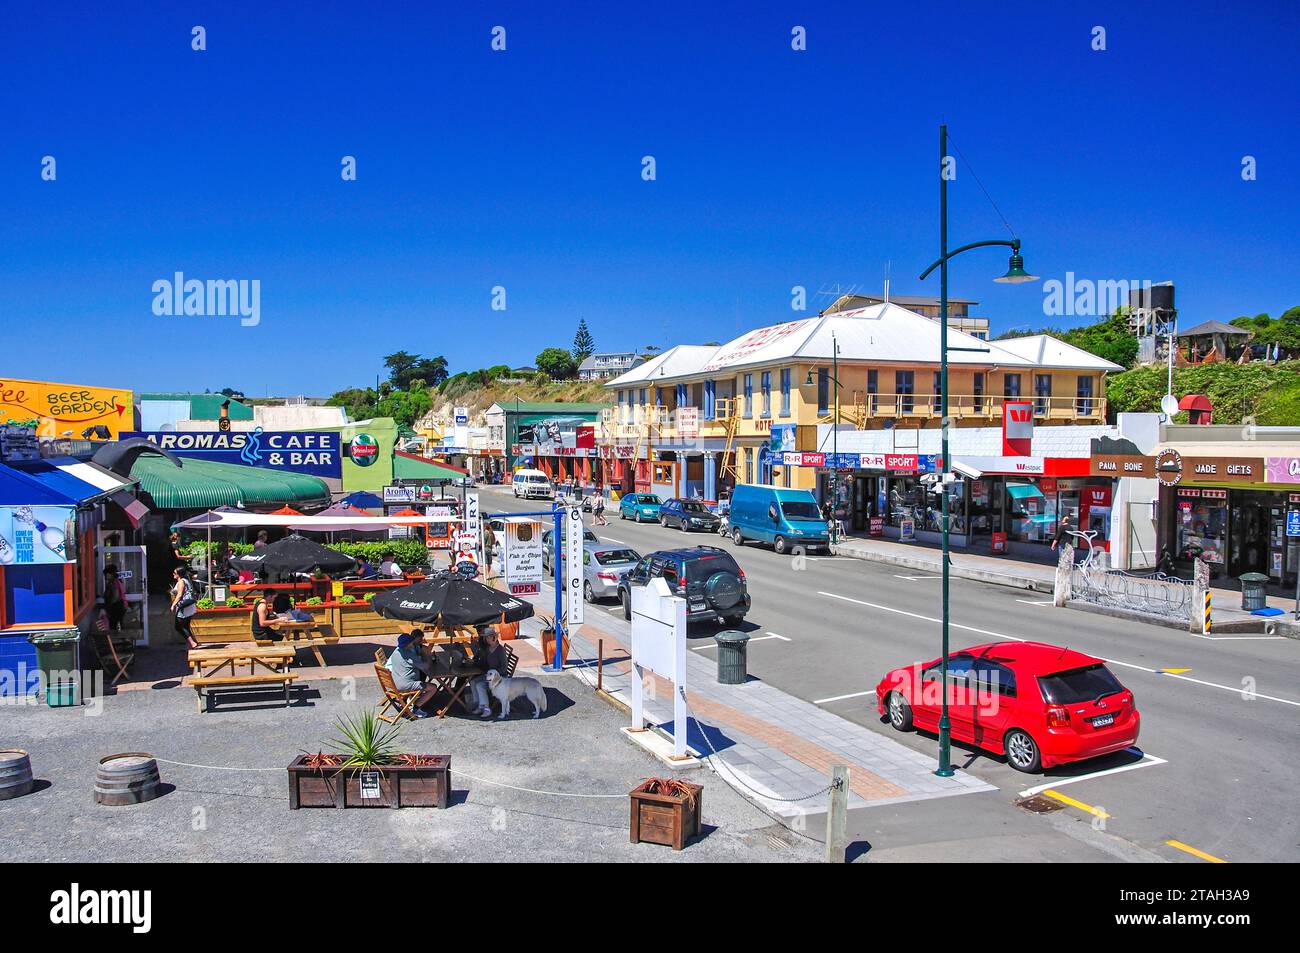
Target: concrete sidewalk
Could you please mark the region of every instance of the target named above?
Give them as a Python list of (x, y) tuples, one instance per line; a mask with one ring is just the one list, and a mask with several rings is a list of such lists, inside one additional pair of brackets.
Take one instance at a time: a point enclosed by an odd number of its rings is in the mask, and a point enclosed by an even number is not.
[[(950, 554), (952, 576), (995, 584), (1050, 593), (1054, 586), (1054, 566), (1020, 560), (1007, 556), (995, 556), (953, 550)], [(941, 550), (922, 543), (903, 543), (891, 540), (843, 535), (833, 547), (835, 555), (872, 561), (938, 574), (942, 571)]]
[[(830, 766), (841, 763), (850, 767), (850, 808), (872, 807), (996, 789), (961, 770), (950, 780), (935, 777), (936, 761), (881, 734), (864, 728), (752, 677), (743, 685), (721, 685), (716, 682), (716, 649), (711, 640), (695, 645), (688, 655), (688, 747), (699, 753), (720, 776), (771, 812), (797, 822), (826, 813)], [(575, 676), (595, 688), (597, 640), (603, 640), (603, 688), (617, 701), (630, 707), (630, 626), (621, 615), (602, 606), (587, 606), (587, 622), (572, 636), (568, 661)], [(647, 718), (666, 738), (672, 735), (672, 685), (655, 677), (653, 697), (645, 700)], [(521, 634), (534, 639), (541, 630), (536, 619), (525, 621)], [(861, 703), (874, 706), (874, 696), (864, 696)]]

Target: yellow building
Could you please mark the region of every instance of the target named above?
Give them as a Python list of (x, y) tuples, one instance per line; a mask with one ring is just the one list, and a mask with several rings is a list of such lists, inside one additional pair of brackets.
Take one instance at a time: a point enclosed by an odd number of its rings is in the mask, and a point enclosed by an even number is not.
[[(911, 434), (940, 426), (939, 325), (936, 321), (888, 302), (757, 329), (721, 346), (677, 346), (607, 383), (616, 401), (603, 415), (597, 439), (606, 463), (606, 481), (624, 489), (713, 500), (735, 483), (771, 482), (810, 489), (819, 486), (815, 455), (832, 449), (818, 444), (819, 425), (838, 423), (840, 432), (893, 429), (900, 440), (894, 449), (905, 450)], [(1032, 400), (1035, 423), (1063, 425), (1105, 423), (1105, 374), (1121, 367), (1045, 335), (993, 342), (949, 330), (949, 411), (955, 427), (997, 427), (1007, 399)], [(835, 428), (822, 426), (822, 443)]]

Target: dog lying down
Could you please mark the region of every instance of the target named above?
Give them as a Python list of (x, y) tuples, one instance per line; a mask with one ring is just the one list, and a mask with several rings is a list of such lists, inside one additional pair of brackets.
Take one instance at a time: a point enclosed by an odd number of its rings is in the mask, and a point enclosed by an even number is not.
[(542, 712), (546, 711), (547, 705), (545, 693), (541, 684), (537, 679), (529, 677), (503, 677), (493, 668), (487, 672), (485, 677), (491, 694), (501, 706), (501, 713), (497, 720), (503, 720), (508, 717), (511, 704), (516, 698), (525, 697), (534, 707), (533, 718), (538, 718)]

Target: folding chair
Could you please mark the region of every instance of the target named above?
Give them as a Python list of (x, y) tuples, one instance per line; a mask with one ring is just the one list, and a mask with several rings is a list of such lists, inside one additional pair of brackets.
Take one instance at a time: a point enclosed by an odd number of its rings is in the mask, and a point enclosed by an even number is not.
[(513, 677), (518, 663), (518, 657), (509, 646), (503, 645), (506, 655), (506, 671), (502, 674), (506, 677)]
[(375, 664), (379, 666), (386, 666), (387, 660), (386, 654), (382, 648), (376, 649), (374, 654)]
[[(414, 719), (413, 705), (415, 700), (423, 690), (419, 688), (400, 692), (396, 687), (391, 673), (385, 665), (375, 664), (375, 670), (384, 696), (381, 700), (378, 718), (392, 725), (400, 718)], [(387, 717), (385, 713), (392, 709), (396, 710), (395, 716)]]
[(134, 658), (134, 641), (128, 637), (112, 631), (100, 632), (92, 629), (92, 645), (102, 668), (111, 678), (109, 682), (110, 686), (115, 686), (120, 679), (128, 674), (128, 669)]

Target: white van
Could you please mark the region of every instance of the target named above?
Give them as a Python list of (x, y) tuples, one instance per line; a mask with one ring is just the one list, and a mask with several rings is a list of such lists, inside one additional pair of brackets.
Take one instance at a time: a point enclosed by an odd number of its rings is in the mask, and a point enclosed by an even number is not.
[(549, 478), (544, 472), (534, 469), (521, 469), (514, 472), (512, 485), (514, 496), (518, 498), (531, 498), (554, 499), (554, 488)]

